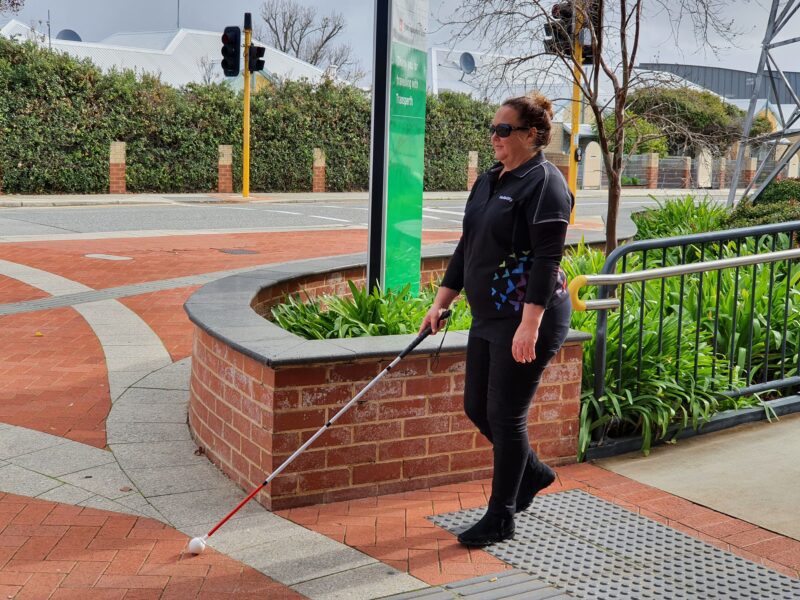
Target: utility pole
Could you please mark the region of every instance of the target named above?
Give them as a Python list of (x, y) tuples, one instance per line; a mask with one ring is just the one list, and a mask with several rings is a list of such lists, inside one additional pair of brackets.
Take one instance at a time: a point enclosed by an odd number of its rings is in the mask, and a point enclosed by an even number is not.
[(250, 160), (250, 100), (251, 88), (249, 62), (250, 48), (252, 36), (252, 18), (250, 12), (245, 13), (244, 24), (245, 39), (244, 46), (244, 98), (243, 153), (243, 183), (242, 194), (244, 198), (249, 198)]

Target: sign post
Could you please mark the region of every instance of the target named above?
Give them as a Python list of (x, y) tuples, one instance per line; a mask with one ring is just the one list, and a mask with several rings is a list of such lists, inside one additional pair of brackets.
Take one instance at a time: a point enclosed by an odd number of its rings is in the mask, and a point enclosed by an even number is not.
[(375, 54), (373, 84), (373, 110), (370, 185), (369, 254), (367, 269), (368, 288), (398, 289), (409, 283), (414, 294), (419, 290), (420, 276), (427, 62), (426, 41), (428, 0), (376, 0)]

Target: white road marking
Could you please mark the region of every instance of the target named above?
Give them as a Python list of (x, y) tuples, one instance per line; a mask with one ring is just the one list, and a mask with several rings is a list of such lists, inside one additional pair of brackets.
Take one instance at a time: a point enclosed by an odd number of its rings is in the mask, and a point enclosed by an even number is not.
[(302, 215), (302, 213), (290, 211), (285, 211), (273, 209), (264, 209), (264, 212), (270, 212), (284, 214), (294, 215), (298, 216)]
[(308, 217), (321, 219), (334, 221), (347, 223), (351, 222), (349, 220), (330, 217), (321, 216), (317, 215), (308, 215)]

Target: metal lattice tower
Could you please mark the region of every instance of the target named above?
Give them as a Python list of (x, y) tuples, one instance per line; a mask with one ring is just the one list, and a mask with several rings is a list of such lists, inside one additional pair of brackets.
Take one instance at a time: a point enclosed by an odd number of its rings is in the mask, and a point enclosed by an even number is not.
[[(732, 206), (736, 199), (738, 182), (741, 176), (746, 144), (756, 142), (767, 145), (772, 156), (779, 143), (785, 143), (786, 139), (796, 138), (777, 161), (767, 177), (757, 188), (752, 197), (758, 196), (767, 184), (771, 182), (800, 150), (800, 98), (790, 83), (773, 54), (774, 49), (800, 42), (800, 37), (780, 40), (780, 33), (800, 10), (800, 0), (772, 0), (771, 7), (756, 77), (737, 157), (735, 172), (732, 177), (728, 205)], [(753, 140), (748, 136), (753, 122), (764, 81), (768, 81), (769, 89), (767, 97), (773, 96), (778, 110), (778, 130)], [(747, 196), (767, 166), (768, 160), (763, 160), (742, 195)], [(787, 93), (792, 102), (788, 105), (794, 107), (790, 114), (786, 115), (779, 98)]]

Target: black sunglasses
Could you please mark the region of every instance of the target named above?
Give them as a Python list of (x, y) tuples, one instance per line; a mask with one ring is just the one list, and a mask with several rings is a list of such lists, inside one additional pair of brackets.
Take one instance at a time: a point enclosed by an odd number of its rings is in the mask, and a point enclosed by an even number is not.
[(528, 130), (532, 127), (525, 127), (521, 126), (517, 127), (504, 123), (495, 125), (490, 125), (489, 128), (490, 135), (497, 134), (498, 137), (503, 138), (509, 137), (513, 131), (520, 130)]

